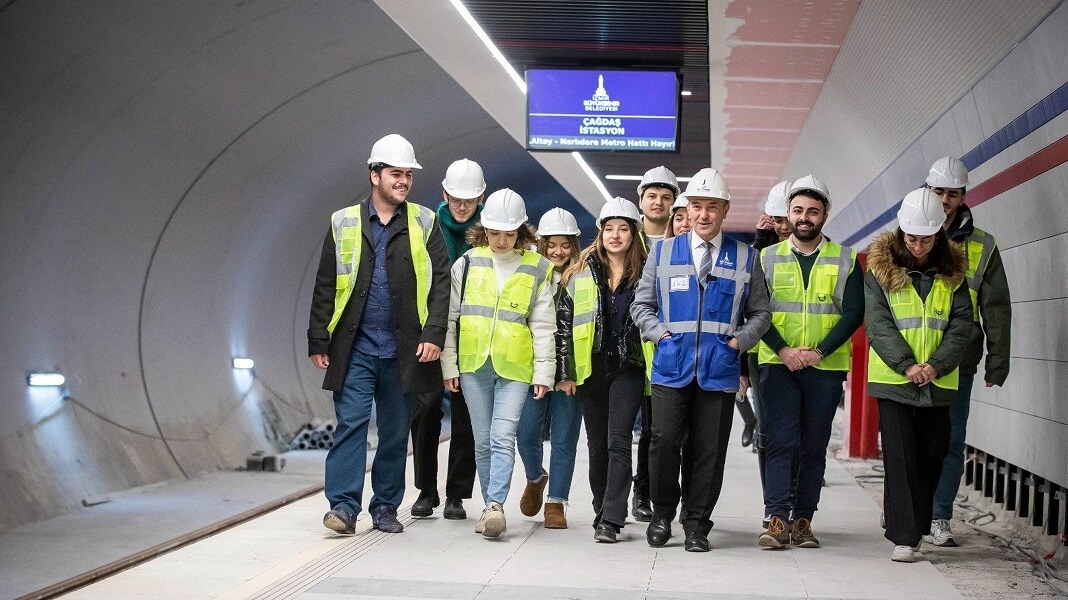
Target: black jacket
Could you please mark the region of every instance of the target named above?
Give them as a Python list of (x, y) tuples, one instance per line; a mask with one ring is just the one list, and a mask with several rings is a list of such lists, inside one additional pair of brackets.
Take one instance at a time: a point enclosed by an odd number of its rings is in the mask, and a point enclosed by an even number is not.
[[(566, 286), (560, 285), (557, 296), (557, 327), (556, 338), (557, 381), (576, 380), (575, 356), (572, 332), (573, 328), (574, 312), (573, 300), (570, 296)], [(598, 290), (598, 301), (596, 309), (592, 354), (596, 354), (602, 350), (604, 326), (603, 303), (610, 292), (603, 266), (594, 252), (587, 257), (587, 264)], [(645, 361), (640, 334), (628, 312), (624, 335), (619, 338), (618, 356), (625, 357), (618, 365), (609, 365), (614, 370), (618, 370), (627, 364), (645, 369)], [(637, 285), (636, 278), (633, 286)]]
[[(400, 377), (406, 393), (430, 392), (441, 388), (442, 377), (439, 361), (420, 363), (415, 354), (419, 343), (428, 342), (443, 348), (449, 305), (450, 281), (450, 261), (444, 240), (436, 220), (427, 244), (427, 250), (432, 262), (430, 289), (427, 301), (428, 315), (425, 327), (420, 325), (416, 301), (416, 283), (408, 237), (407, 214), (408, 204), (400, 205), (388, 226), (387, 252), (385, 257), (391, 297)], [(332, 335), (326, 330), (333, 313), (336, 288), (335, 244), (332, 233), (328, 230), (322, 249), (313, 295), (308, 329), (309, 355), (329, 354), (329, 363), (323, 383), (323, 389), (339, 391), (343, 388), (349, 365), (353, 344), (366, 302), (376, 259), (372, 235), (369, 225), (369, 197), (360, 203), (363, 244), (355, 288)]]

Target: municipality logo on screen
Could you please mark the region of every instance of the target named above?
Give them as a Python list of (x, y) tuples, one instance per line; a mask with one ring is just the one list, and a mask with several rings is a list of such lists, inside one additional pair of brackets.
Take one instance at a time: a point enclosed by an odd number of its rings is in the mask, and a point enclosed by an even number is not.
[(588, 112), (618, 112), (620, 104), (620, 102), (611, 100), (604, 86), (604, 76), (602, 74), (598, 76), (598, 86), (591, 99), (583, 100), (584, 109)]

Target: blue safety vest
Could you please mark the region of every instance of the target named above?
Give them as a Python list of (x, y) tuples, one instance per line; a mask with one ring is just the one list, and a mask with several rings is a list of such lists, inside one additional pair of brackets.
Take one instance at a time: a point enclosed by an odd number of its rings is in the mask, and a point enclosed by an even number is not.
[(698, 385), (704, 390), (731, 392), (738, 390), (740, 371), (739, 352), (726, 344), (742, 323), (744, 307), (748, 296), (750, 276), (757, 253), (751, 246), (725, 237), (711, 273), (711, 278), (701, 290), (691, 252), (690, 232), (656, 243), (650, 260), (656, 260), (656, 286), (659, 319), (671, 331), (671, 337), (658, 342), (654, 356), (651, 383), (676, 388), (687, 386), (696, 376)]

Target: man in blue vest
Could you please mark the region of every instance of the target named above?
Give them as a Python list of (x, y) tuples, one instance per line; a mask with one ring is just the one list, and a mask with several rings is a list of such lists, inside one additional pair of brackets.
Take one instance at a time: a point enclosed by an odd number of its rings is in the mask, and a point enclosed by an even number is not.
[(378, 443), (371, 471), (373, 495), (368, 506), (374, 528), (394, 534), (404, 531), (396, 512), (404, 494), (408, 438), (418, 394), (440, 389), (441, 371), (438, 358), (445, 339), (450, 287), (449, 258), (433, 210), (406, 201), (412, 182), (412, 171), (419, 168), (411, 143), (395, 133), (376, 141), (368, 161), (371, 196), (358, 204), (335, 212), (324, 242), (314, 288), (308, 329), (309, 352), (313, 365), (326, 371), (323, 387), (333, 392), (337, 422), (334, 444), (327, 456), (325, 492), (331, 506), (322, 523), (337, 533), (354, 533), (356, 516), (361, 512), (366, 462), (367, 433), (373, 404), (376, 408)]
[(730, 205), (730, 195), (722, 175), (709, 167), (698, 172), (689, 182), (686, 193), (691, 232), (659, 242), (652, 247), (631, 308), (632, 317), (644, 338), (657, 344), (652, 373), (652, 437), (650, 447), (651, 494), (654, 516), (647, 530), (647, 542), (654, 547), (664, 546), (671, 536), (670, 526), (680, 500), (680, 455), (684, 441), (689, 440), (693, 466), (686, 496), (682, 498), (686, 551), (703, 552), (711, 549), (707, 536), (712, 526), (711, 515), (721, 492), (724, 462), (732, 423), (734, 396), (739, 387), (740, 352), (753, 348), (770, 325), (768, 294), (756, 252), (751, 246), (722, 236), (721, 227)]
[(964, 451), (972, 388), (979, 364), (982, 360), (985, 336), (986, 358), (984, 368), (985, 387), (1003, 386), (1009, 372), (1011, 309), (1010, 291), (1003, 263), (994, 236), (976, 227), (969, 207), (964, 203), (969, 175), (964, 164), (956, 157), (948, 156), (935, 161), (926, 180), (927, 186), (941, 198), (946, 217), (944, 229), (951, 240), (963, 245), (968, 259), (967, 283), (973, 304), (974, 326), (968, 348), (960, 364), (958, 395), (950, 408), (951, 433), (949, 450), (943, 464), (941, 477), (935, 492), (930, 535), (923, 538), (936, 546), (957, 546), (950, 525), (953, 514), (953, 505), (964, 469)]

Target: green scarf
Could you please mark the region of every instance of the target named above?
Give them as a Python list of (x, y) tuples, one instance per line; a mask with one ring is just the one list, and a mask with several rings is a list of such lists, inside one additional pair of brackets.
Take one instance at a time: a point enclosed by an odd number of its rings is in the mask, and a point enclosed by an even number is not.
[(471, 247), (466, 241), (466, 232), (472, 226), (478, 223), (483, 206), (479, 203), (470, 219), (463, 223), (457, 223), (448, 208), (448, 202), (442, 201), (437, 210), (438, 219), (449, 254), (451, 262), (454, 262)]

